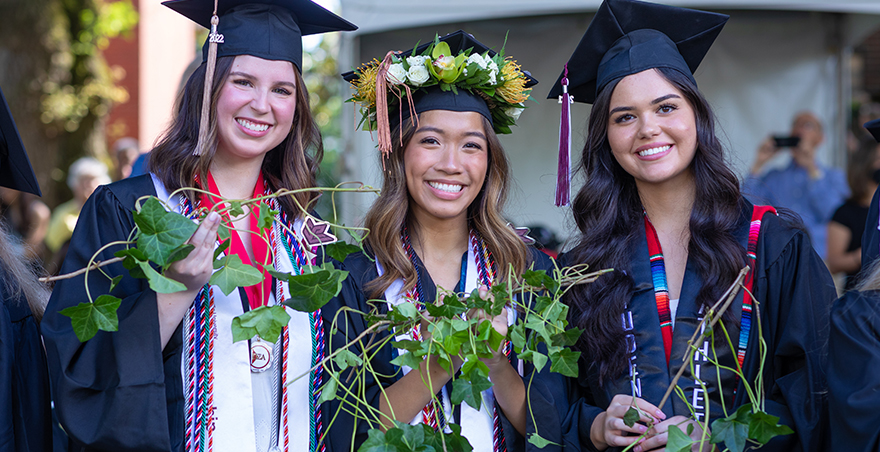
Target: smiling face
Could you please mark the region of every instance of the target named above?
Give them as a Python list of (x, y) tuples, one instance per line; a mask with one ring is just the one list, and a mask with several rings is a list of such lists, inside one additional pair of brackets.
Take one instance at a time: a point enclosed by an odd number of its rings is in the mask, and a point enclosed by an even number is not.
[(664, 78), (657, 70), (652, 69), (624, 77), (614, 89), (609, 103), (608, 140), (614, 156), (623, 169), (635, 178), (637, 186), (651, 185), (677, 181), (682, 177), (692, 178), (690, 166), (696, 152), (697, 140), (696, 120), (694, 110), (681, 91)]
[(217, 102), (218, 145), (216, 158), (226, 162), (245, 161), (257, 158), (262, 159), (266, 153), (280, 144), (288, 135), (292, 126), (296, 105), (296, 78), (293, 65), (287, 61), (279, 61), (267, 60), (248, 55), (236, 56), (229, 74), (220, 92)]
[(488, 162), (488, 144), (481, 114), (474, 112), (456, 112), (444, 110), (433, 110), (422, 113), (419, 118), (419, 125), (404, 151), (404, 168), (410, 200), (410, 208), (416, 222), (467, 221), (467, 209), (479, 194), (487, 174)]

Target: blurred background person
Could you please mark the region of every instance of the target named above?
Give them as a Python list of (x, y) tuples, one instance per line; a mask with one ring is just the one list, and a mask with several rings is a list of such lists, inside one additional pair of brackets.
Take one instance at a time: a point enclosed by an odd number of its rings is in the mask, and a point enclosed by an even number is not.
[(66, 245), (70, 238), (75, 227), (77, 219), (84, 203), (97, 187), (111, 182), (106, 165), (95, 158), (89, 157), (84, 157), (75, 161), (69, 168), (67, 182), (74, 195), (73, 199), (59, 205), (55, 209), (52, 214), (45, 240), (46, 245), (53, 256), (46, 269), (53, 274), (59, 268), (63, 257), (66, 253)]
[(116, 141), (113, 145), (116, 166), (114, 172), (114, 180), (119, 180), (124, 179), (132, 175), (133, 166), (140, 155), (140, 150), (138, 141), (134, 138), (130, 137), (125, 137)]
[[(826, 260), (827, 240), (827, 225), (835, 209), (842, 204), (849, 194), (843, 172), (836, 168), (826, 167), (816, 160), (816, 152), (824, 139), (822, 125), (817, 116), (810, 112), (805, 111), (796, 115), (793, 122), (790, 137), (768, 137), (759, 147), (756, 158), (749, 175), (743, 183), (743, 192), (751, 202), (758, 204), (768, 203), (776, 207), (781, 207), (789, 209), (800, 215), (809, 233), (814, 248), (822, 258)], [(766, 171), (764, 167), (780, 150), (786, 148), (791, 149), (791, 161), (787, 167)]]
[(43, 264), (43, 259), (48, 257), (47, 249), (43, 242), (47, 234), (51, 213), (49, 207), (35, 195), (31, 193), (21, 192), (10, 188), (0, 187), (0, 217), (6, 225), (7, 231), (15, 240), (10, 241), (10, 246), (18, 247), (15, 254), (24, 256), (28, 261), (30, 266), (38, 270)]
[(826, 262), (832, 274), (843, 272), (846, 278), (844, 287), (845, 291), (851, 290), (857, 282), (857, 275), (861, 268), (861, 243), (872, 195), (877, 188), (880, 180), (880, 160), (878, 160), (878, 145), (875, 140), (864, 140), (857, 151), (850, 156), (847, 171), (847, 181), (852, 195), (836, 209), (828, 225), (827, 234), (827, 253)]

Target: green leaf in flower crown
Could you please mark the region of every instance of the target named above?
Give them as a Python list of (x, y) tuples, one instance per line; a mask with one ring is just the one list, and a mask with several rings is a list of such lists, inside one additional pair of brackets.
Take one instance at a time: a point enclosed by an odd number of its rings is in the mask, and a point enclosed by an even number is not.
[(352, 245), (340, 240), (340, 241), (335, 242), (324, 246), (324, 251), (326, 255), (339, 262), (343, 262), (348, 255), (354, 253), (361, 251), (360, 247)]
[(778, 424), (779, 418), (766, 413), (762, 411), (752, 412), (751, 419), (749, 423), (749, 438), (762, 445), (767, 443), (776, 436), (788, 435), (794, 433), (792, 429), (785, 425)]
[(159, 200), (151, 197), (144, 202), (139, 212), (133, 212), (133, 218), (139, 230), (137, 242), (137, 247), (152, 261), (164, 268), (169, 264), (168, 260), (172, 252), (185, 243), (192, 235), (199, 226), (181, 214), (167, 211)]
[(690, 452), (694, 442), (676, 425), (669, 425), (668, 430), (667, 443), (665, 448), (666, 452)]
[[(368, 432), (368, 438), (361, 446), (358, 450), (358, 452), (398, 452), (396, 444), (390, 443), (385, 433), (378, 429), (370, 429)], [(388, 434), (393, 431), (399, 429), (389, 429)]]
[(345, 349), (341, 349), (337, 355), (333, 359), (334, 363), (338, 366), (340, 371), (344, 370), (349, 367), (355, 367), (359, 366), (363, 364), (363, 360), (355, 354), (349, 350)]
[(575, 344), (582, 333), (582, 329), (576, 327), (566, 330), (565, 332), (556, 334), (552, 336), (552, 340), (555, 345), (567, 346), (571, 346)]
[(94, 337), (98, 330), (113, 332), (118, 330), (118, 323), (117, 310), (121, 303), (121, 299), (108, 295), (101, 295), (92, 303), (85, 302), (77, 305), (66, 308), (60, 311), (61, 314), (71, 318), (71, 322), (73, 330), (80, 342), (85, 342)]
[(271, 343), (276, 342), (284, 326), (288, 324), (290, 317), (282, 306), (276, 305), (274, 306), (262, 306), (247, 312), (233, 319), (232, 324), (233, 341), (236, 342), (243, 340), (248, 340), (257, 335), (264, 340)]
[(549, 356), (552, 362), (550, 370), (575, 379), (578, 375), (578, 367), (577, 363), (581, 353), (573, 351), (567, 348), (563, 348), (553, 353)]
[(299, 312), (313, 312), (322, 307), (341, 291), (343, 281), (348, 275), (347, 271), (335, 269), (330, 264), (326, 264), (321, 270), (316, 270), (312, 273), (307, 273), (291, 276), (288, 280), (288, 285), (291, 298), (283, 303)]
[(270, 209), (270, 208), (267, 202), (260, 203), (258, 222), (258, 228), (261, 230), (265, 230), (271, 228), (272, 224), (274, 221), (275, 217), (280, 211)]
[(714, 444), (723, 443), (726, 448), (731, 452), (743, 452), (746, 446), (747, 439), (749, 435), (749, 426), (752, 416), (752, 409), (751, 404), (744, 404), (734, 414), (725, 418), (719, 418), (712, 422), (711, 427), (711, 437), (710, 442)]
[(156, 292), (166, 294), (184, 291), (186, 290), (186, 286), (179, 282), (163, 275), (154, 270), (149, 262), (138, 261), (138, 265), (140, 269), (146, 276), (149, 282), (150, 288)]
[(225, 295), (229, 295), (239, 287), (248, 287), (259, 283), (263, 281), (263, 275), (257, 269), (252, 266), (244, 264), (241, 259), (237, 254), (231, 254), (214, 261), (213, 267), (218, 270), (212, 274), (209, 284), (218, 286)]
[(545, 439), (536, 433), (531, 433), (529, 436), (528, 442), (538, 448), (542, 449), (551, 444), (558, 445), (558, 444)]

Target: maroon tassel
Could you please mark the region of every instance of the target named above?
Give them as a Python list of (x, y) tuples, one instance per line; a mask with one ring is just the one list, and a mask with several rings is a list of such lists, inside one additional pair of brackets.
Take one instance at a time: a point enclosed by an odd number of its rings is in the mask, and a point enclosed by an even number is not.
[(559, 148), (556, 192), (555, 205), (559, 207), (569, 205), (570, 195), (570, 156), (571, 142), (570, 131), (571, 127), (570, 112), (570, 108), (573, 98), (568, 92), (568, 70), (566, 63), (561, 84), (564, 92), (559, 98), (559, 103), (562, 104), (561, 113), (559, 139)]

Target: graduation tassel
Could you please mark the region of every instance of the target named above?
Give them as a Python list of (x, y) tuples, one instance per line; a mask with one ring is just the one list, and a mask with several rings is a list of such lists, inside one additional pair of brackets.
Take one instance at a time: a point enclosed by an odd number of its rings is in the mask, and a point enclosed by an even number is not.
[(560, 121), (558, 166), (557, 171), (557, 180), (555, 205), (559, 207), (568, 205), (570, 196), (570, 153), (571, 143), (570, 130), (571, 126), (570, 113), (570, 107), (574, 100), (572, 96), (568, 93), (568, 71), (566, 63), (561, 84), (564, 92), (559, 98), (559, 103), (562, 104)]
[(205, 153), (208, 145), (209, 125), (212, 89), (217, 55), (217, 45), (224, 42), (224, 36), (217, 33), (217, 27), (219, 23), (219, 18), (217, 14), (217, 0), (215, 0), (213, 14), (211, 20), (211, 32), (209, 35), (209, 46), (201, 112), (198, 140), (192, 155), (201, 155)]
[(390, 126), (387, 97), (387, 85), (386, 74), (391, 63), (394, 51), (389, 51), (381, 63), (377, 72), (376, 79), (376, 107), (377, 121), (378, 149), (386, 159), (392, 151), (392, 145), (390, 133)]

